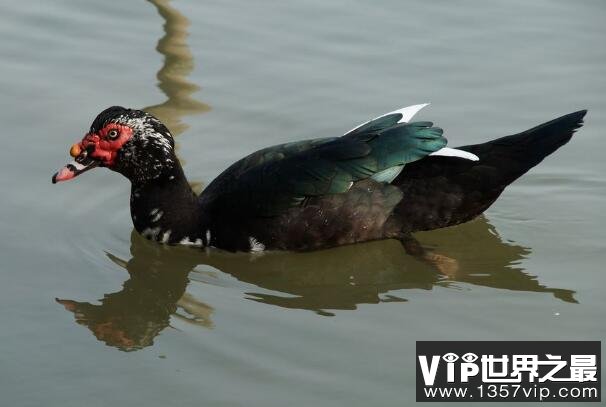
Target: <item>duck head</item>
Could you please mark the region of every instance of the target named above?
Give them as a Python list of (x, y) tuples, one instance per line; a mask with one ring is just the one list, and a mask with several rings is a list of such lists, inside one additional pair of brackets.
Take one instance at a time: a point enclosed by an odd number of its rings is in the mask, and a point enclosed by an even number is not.
[(70, 155), (75, 159), (52, 176), (52, 183), (69, 180), (95, 167), (105, 167), (122, 174), (128, 178), (134, 183), (142, 184), (169, 174), (177, 163), (174, 151), (174, 140), (168, 129), (156, 118), (150, 114), (140, 110), (129, 109), (118, 106), (113, 106), (100, 113), (93, 122), (89, 131), (82, 140), (71, 146)]

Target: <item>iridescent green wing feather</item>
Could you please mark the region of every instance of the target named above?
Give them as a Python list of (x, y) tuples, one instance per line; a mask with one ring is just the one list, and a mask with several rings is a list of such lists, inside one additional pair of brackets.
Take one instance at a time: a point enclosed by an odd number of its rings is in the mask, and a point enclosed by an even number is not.
[(346, 192), (355, 182), (370, 178), (380, 182), (391, 182), (406, 163), (413, 162), (446, 146), (446, 139), (442, 137), (442, 129), (436, 127), (430, 122), (398, 123), (402, 116), (396, 113), (378, 118), (359, 127), (339, 138), (317, 139), (271, 147), (252, 154), (232, 166), (211, 183), (201, 197), (204, 203), (225, 206), (231, 206), (240, 213), (245, 210), (249, 213), (261, 216), (275, 216), (291, 207), (299, 205), (307, 198)]

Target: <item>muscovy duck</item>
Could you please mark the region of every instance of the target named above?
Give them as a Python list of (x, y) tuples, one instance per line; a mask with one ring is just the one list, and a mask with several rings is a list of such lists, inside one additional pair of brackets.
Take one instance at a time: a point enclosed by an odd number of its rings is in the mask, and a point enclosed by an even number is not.
[(356, 127), (340, 137), (312, 139), (278, 145), (260, 150), (234, 163), (207, 186), (198, 197), (192, 190), (174, 151), (174, 141), (170, 132), (158, 119), (146, 112), (117, 106), (110, 107), (99, 114), (82, 140), (71, 147), (70, 155), (75, 158), (52, 177), (53, 183), (68, 180), (95, 167), (106, 167), (127, 177), (132, 183), (130, 202), (131, 216), (136, 230), (146, 238), (162, 243), (212, 247), (232, 251), (292, 250), (305, 251), (380, 239), (397, 239), (403, 242), (410, 241), (412, 232), (447, 227), (471, 220), (487, 209), (508, 185), (568, 141), (575, 130), (581, 126), (586, 110), (571, 113), (523, 132), (480, 144), (448, 149), (442, 130), (427, 121), (409, 122), (426, 103), (390, 112)]

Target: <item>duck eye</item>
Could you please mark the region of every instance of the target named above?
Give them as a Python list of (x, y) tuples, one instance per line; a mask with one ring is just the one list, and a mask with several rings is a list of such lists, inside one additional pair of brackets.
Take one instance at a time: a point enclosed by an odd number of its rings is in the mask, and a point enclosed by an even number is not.
[(108, 138), (112, 139), (116, 139), (118, 137), (119, 133), (116, 129), (111, 129), (113, 130), (109, 130), (107, 134)]

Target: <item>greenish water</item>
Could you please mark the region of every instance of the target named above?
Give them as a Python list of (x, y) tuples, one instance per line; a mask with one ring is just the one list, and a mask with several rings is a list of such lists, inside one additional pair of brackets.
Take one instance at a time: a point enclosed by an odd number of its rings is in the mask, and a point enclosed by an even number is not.
[[(600, 1), (416, 2), (389, 1), (281, 2), (207, 1), (105, 2), (69, 0), (55, 3), (41, 1), (1, 3), (0, 88), (2, 135), (0, 187), (3, 192), (1, 209), (0, 364), (2, 404), (8, 406), (155, 405), (372, 406), (408, 406), (414, 402), (414, 352), (416, 340), (605, 340), (605, 205), (606, 55), (604, 51), (606, 4)], [(152, 110), (178, 135), (179, 153), (191, 181), (201, 188), (236, 159), (264, 146), (305, 138), (337, 135), (380, 113), (428, 100), (433, 104), (418, 116), (443, 126), (452, 146), (475, 143), (520, 131), (579, 108), (589, 108), (585, 126), (568, 145), (510, 187), (484, 217), (460, 227), (418, 234), (422, 243), (457, 263), (445, 274), (406, 255), (397, 242), (386, 241), (303, 254), (273, 253), (257, 256), (158, 247), (133, 234), (128, 210), (128, 181), (103, 169), (91, 172), (69, 183), (51, 186), (50, 175), (66, 162), (69, 145), (80, 138), (100, 109), (115, 104)]]

